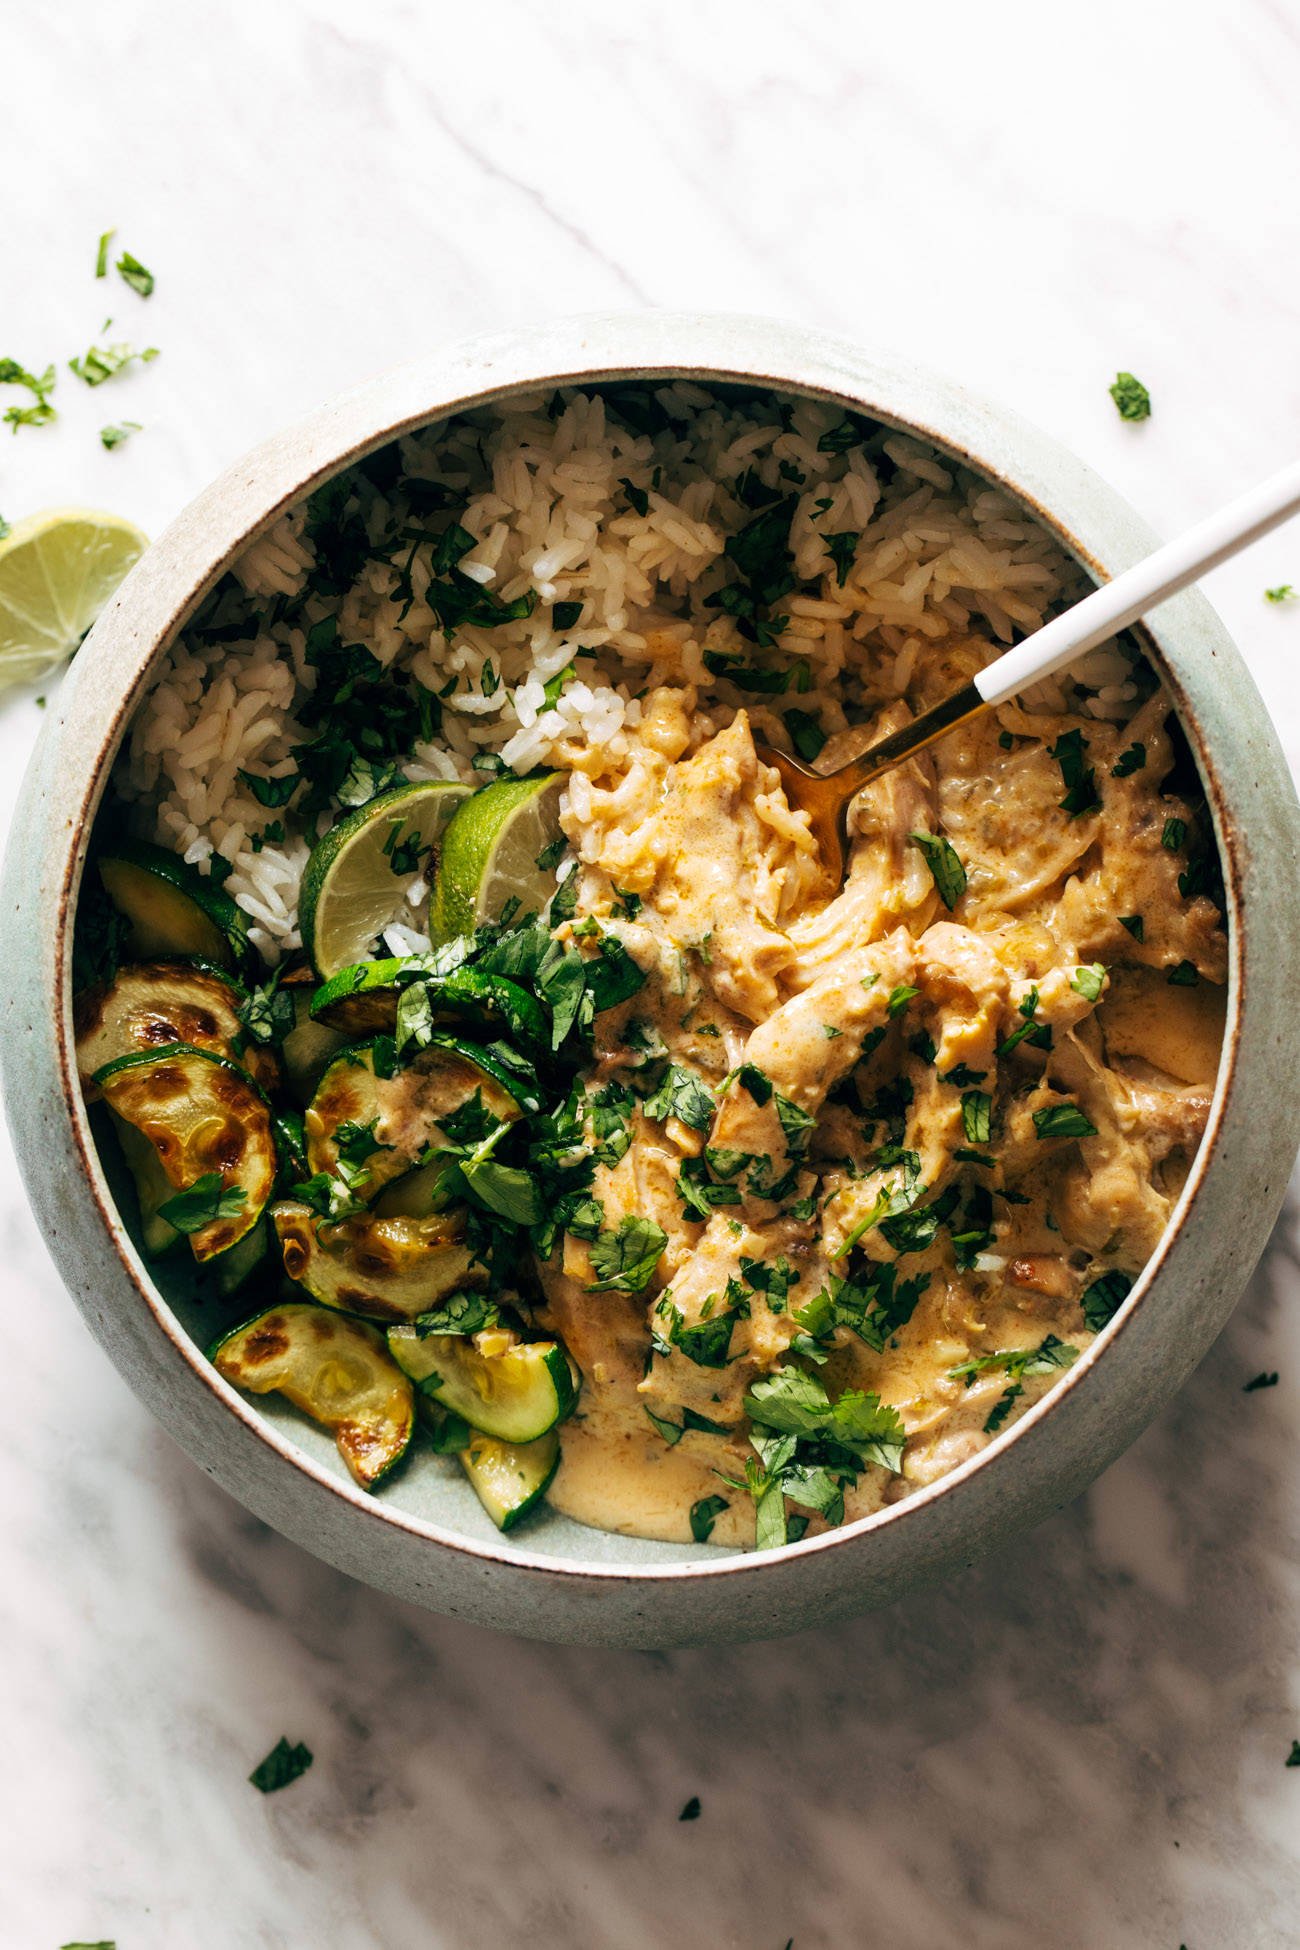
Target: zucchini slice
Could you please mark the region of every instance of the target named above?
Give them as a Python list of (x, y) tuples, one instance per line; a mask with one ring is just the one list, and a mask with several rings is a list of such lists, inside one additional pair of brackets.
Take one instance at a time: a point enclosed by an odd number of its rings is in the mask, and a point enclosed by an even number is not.
[(461, 1416), (474, 1429), (512, 1444), (533, 1443), (572, 1411), (578, 1396), (573, 1375), (565, 1350), (554, 1341), (519, 1343), (500, 1353), (484, 1354), (462, 1336), (419, 1335), (413, 1325), (389, 1328), (388, 1346), (405, 1373), (443, 1408)]
[(114, 1113), (110, 1113), (114, 1130), (133, 1179), (138, 1201), (142, 1249), (148, 1258), (161, 1258), (180, 1248), (185, 1236), (159, 1215), (159, 1208), (175, 1195), (175, 1190), (164, 1170), (156, 1148), (143, 1133)]
[(277, 1391), (311, 1418), (332, 1431), (340, 1454), (360, 1486), (371, 1490), (387, 1477), (409, 1449), (414, 1426), (414, 1399), (410, 1382), (387, 1354), (382, 1334), (376, 1328), (306, 1302), (289, 1302), (257, 1315), (216, 1341), (208, 1355), (224, 1378), (254, 1395)]
[(131, 954), (141, 961), (173, 956), (196, 957), (224, 968), (245, 967), (253, 959), (248, 940), (248, 923), (242, 912), (222, 889), (173, 852), (144, 842), (124, 841), (105, 849), (96, 860), (99, 876), (113, 904), (129, 923), (128, 947)]
[(533, 995), (509, 977), (463, 967), (441, 976), (420, 978), (412, 972), (419, 958), (392, 958), (350, 965), (318, 988), (311, 1002), (312, 1017), (356, 1039), (394, 1033), (401, 990), (419, 983), (427, 992), (433, 1020), (447, 1024), (466, 1024), (492, 1035), (504, 1030), (519, 1041), (548, 1048), (546, 1015)]
[(195, 1258), (203, 1262), (229, 1249), (255, 1226), (271, 1193), (277, 1165), (268, 1103), (251, 1079), (233, 1064), (211, 1052), (181, 1044), (120, 1057), (95, 1073), (94, 1080), (112, 1110), (152, 1145), (173, 1192), (185, 1191), (206, 1175), (219, 1174), (224, 1192), (244, 1194), (235, 1212), (212, 1220), (188, 1235)]
[(282, 988), (290, 995), (294, 1016), (293, 1026), (284, 1037), (280, 1051), (286, 1087), (299, 1105), (305, 1108), (310, 1102), (328, 1066), (349, 1040), (337, 1030), (312, 1019), (311, 1006), (315, 986), (314, 977), (309, 976), (306, 983), (283, 983)]
[(275, 1088), (279, 1068), (271, 1051), (247, 1038), (237, 1010), (247, 998), (242, 986), (222, 969), (193, 962), (169, 960), (120, 967), (112, 981), (85, 990), (73, 1000), (78, 1066), (84, 1084), (93, 1093), (93, 1075), (115, 1059), (135, 1052), (153, 1052), (162, 1046), (181, 1043), (239, 1062), (263, 1090)]
[(539, 1504), (553, 1479), (560, 1461), (560, 1440), (554, 1428), (529, 1444), (508, 1443), (475, 1430), (466, 1448), (458, 1453), (461, 1464), (484, 1509), (502, 1532), (509, 1532)]
[(242, 1289), (259, 1271), (270, 1266), (271, 1232), (265, 1212), (253, 1228), (233, 1246), (218, 1256), (211, 1264), (218, 1291), (223, 1298), (231, 1296)]
[[(308, 1162), (312, 1172), (335, 1173), (339, 1161), (338, 1135), (344, 1126), (351, 1126), (351, 1162), (364, 1162), (369, 1172), (361, 1194), (370, 1200), (389, 1182), (411, 1171), (430, 1146), (438, 1147), (443, 1119), (470, 1103), (479, 1091), (484, 1110), (500, 1122), (512, 1122), (521, 1115), (517, 1081), (511, 1089), (509, 1072), (477, 1046), (440, 1038), (409, 1065), (389, 1076), (376, 1071), (376, 1044), (353, 1045), (339, 1053), (324, 1074), (305, 1116)], [(373, 1147), (358, 1161), (356, 1131), (366, 1131)]]
[(413, 1320), (459, 1288), (484, 1285), (486, 1270), (474, 1264), (461, 1211), (450, 1211), (424, 1218), (366, 1216), (321, 1223), (307, 1205), (284, 1200), (272, 1207), (271, 1214), (281, 1245), (286, 1273), (322, 1305), (389, 1322)]

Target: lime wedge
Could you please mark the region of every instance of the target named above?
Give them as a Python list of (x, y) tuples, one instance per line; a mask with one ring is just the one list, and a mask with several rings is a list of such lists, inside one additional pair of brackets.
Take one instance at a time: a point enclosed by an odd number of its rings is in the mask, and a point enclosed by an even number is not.
[(109, 513), (90, 509), (65, 508), (45, 511), (18, 522), (0, 543), (0, 689), (37, 680), (70, 658), (123, 578), (148, 547), (148, 538), (130, 522)]
[(408, 886), (419, 877), (433, 878), (430, 854), (456, 810), (468, 798), (469, 788), (456, 782), (434, 781), (399, 786), (384, 792), (336, 823), (315, 845), (304, 872), (300, 897), (300, 923), (303, 945), (322, 981), (369, 957), (376, 936), (400, 915)]
[(521, 779), (500, 780), (482, 789), (462, 804), (445, 832), (429, 917), (430, 936), (437, 944), (489, 923), (516, 920), (539, 913), (555, 890), (554, 864), (546, 864), (561, 835), (558, 811), (565, 775), (553, 773)]

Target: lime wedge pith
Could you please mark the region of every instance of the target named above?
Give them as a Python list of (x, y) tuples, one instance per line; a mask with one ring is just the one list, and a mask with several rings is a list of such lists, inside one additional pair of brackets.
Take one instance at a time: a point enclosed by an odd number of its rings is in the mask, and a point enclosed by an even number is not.
[(66, 508), (45, 511), (18, 522), (0, 543), (0, 689), (37, 680), (71, 657), (117, 587), (148, 545), (148, 538), (132, 524), (113, 514), (89, 509)]
[(366, 959), (378, 934), (400, 915), (407, 888), (418, 878), (432, 876), (430, 855), (470, 788), (452, 781), (430, 781), (394, 787), (341, 819), (316, 843), (304, 872), (300, 897), (300, 923), (304, 947), (322, 982), (346, 966)]
[(539, 913), (555, 890), (554, 862), (548, 864), (549, 852), (561, 838), (558, 811), (565, 775), (552, 773), (521, 779), (500, 780), (479, 791), (461, 805), (444, 834), (437, 879), (430, 905), (429, 931), (434, 943), (446, 941), (486, 924)]

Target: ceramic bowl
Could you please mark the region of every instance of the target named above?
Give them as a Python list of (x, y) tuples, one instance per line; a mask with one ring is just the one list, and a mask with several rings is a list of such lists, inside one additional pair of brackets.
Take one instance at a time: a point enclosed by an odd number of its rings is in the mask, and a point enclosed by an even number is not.
[(859, 1522), (768, 1555), (643, 1542), (584, 1529), (550, 1512), (515, 1543), (495, 1534), (456, 1468), (430, 1455), (377, 1498), (361, 1493), (342, 1472), (329, 1440), (268, 1398), (252, 1404), (220, 1379), (200, 1350), (208, 1332), (189, 1294), (143, 1264), (121, 1220), (77, 1087), (70, 1021), (70, 925), (92, 821), (123, 731), (160, 655), (234, 556), (282, 510), (335, 471), (400, 433), (463, 408), (586, 379), (670, 378), (755, 382), (834, 401), (921, 436), (1019, 497), (1099, 579), (1147, 553), (1155, 538), (1117, 495), (1082, 464), (1014, 416), (908, 364), (880, 360), (806, 331), (751, 319), (652, 314), (581, 319), (456, 346), (358, 388), (258, 449), (202, 494), (147, 553), (99, 621), (64, 682), (31, 766), (7, 860), (3, 1062), (8, 1110), (29, 1195), (68, 1290), (122, 1374), (192, 1458), (259, 1517), (348, 1573), (428, 1607), (537, 1637), (651, 1647), (774, 1635), (882, 1603), (971, 1559), (1075, 1495), (1130, 1442), (1184, 1381), (1223, 1324), (1266, 1241), (1300, 1137), (1300, 1041), (1293, 1032), (1299, 812), (1286, 764), (1252, 681), (1213, 611), (1193, 592), (1162, 605), (1147, 644), (1172, 694), (1200, 769), (1223, 857), (1231, 948), (1227, 1036), (1206, 1137), (1163, 1243), (1116, 1318), (1052, 1392), (986, 1450), (935, 1485)]

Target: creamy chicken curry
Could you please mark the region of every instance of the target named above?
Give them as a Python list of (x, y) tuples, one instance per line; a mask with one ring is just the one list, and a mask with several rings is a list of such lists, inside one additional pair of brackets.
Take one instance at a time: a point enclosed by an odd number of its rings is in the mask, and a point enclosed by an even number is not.
[(454, 421), (371, 457), (277, 523), (218, 590), (136, 721), (112, 822), (100, 833), (79, 914), (77, 1046), (89, 1097), (133, 1178), (141, 1250), (198, 1280), (217, 1369), (250, 1394), (278, 1393), (332, 1434), (346, 1469), (372, 1489), (405, 1461), (467, 1478), (503, 1530), (547, 1504), (586, 1524), (684, 1543), (774, 1546), (892, 1504), (978, 1453), (1054, 1386), (1116, 1312), (1161, 1239), (1206, 1128), (1222, 1035), (1228, 952), (1214, 834), (1168, 699), (1135, 645), (1121, 641), (883, 778), (854, 803), (848, 880), (829, 887), (808, 831), (754, 741), (790, 745), (829, 770), (946, 694), (1071, 595), (1073, 571), (1049, 536), (1006, 497), (919, 444), (819, 403), (679, 384), (564, 394)]

